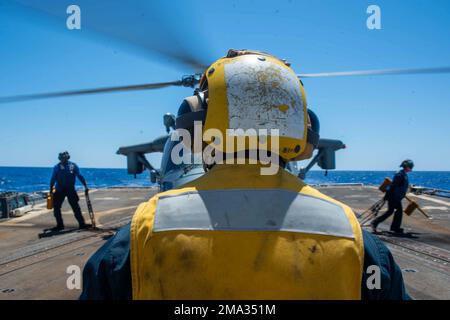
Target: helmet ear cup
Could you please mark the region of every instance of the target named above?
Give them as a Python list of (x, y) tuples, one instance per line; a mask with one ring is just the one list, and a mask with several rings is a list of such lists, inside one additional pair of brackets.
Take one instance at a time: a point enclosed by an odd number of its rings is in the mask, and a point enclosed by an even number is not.
[(318, 118), (316, 114), (310, 109), (308, 109), (308, 115), (309, 121), (307, 139), (308, 144), (311, 144), (316, 148), (318, 144), (320, 137), (320, 123)]
[(311, 158), (313, 152), (317, 147), (319, 142), (320, 136), (320, 123), (318, 118), (316, 114), (310, 109), (308, 109), (308, 119), (307, 138), (307, 142), (306, 147), (303, 152), (290, 161), (298, 161)]
[(196, 92), (195, 95), (185, 98), (179, 108), (175, 126), (176, 126), (176, 129), (185, 129), (191, 131), (194, 126), (194, 121), (201, 121), (203, 125), (206, 118), (207, 105), (204, 92)]
[[(194, 95), (189, 97), (185, 98), (179, 108), (176, 120), (175, 121), (175, 129), (183, 129), (188, 131), (191, 139), (195, 138), (194, 129), (195, 122), (201, 122), (203, 128), (206, 119), (207, 107), (207, 92), (196, 91)], [(191, 141), (190, 144), (185, 142), (186, 147), (191, 148), (194, 146), (194, 141)]]

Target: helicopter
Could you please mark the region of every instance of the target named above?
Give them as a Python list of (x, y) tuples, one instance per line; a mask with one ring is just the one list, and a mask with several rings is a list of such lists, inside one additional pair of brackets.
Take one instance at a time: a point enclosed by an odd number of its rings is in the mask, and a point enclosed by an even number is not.
[[(96, 6), (88, 1), (79, 1), (82, 9), (90, 12), (92, 19), (83, 22), (83, 28), (89, 29), (110, 39), (114, 39), (145, 51), (150, 51), (168, 59), (175, 64), (182, 65), (193, 70), (191, 74), (185, 75), (176, 80), (160, 82), (108, 87), (103, 87), (52, 92), (13, 95), (0, 97), (0, 104), (32, 100), (70, 97), (74, 96), (163, 89), (169, 87), (182, 87), (196, 89), (202, 75), (210, 64), (211, 61), (199, 56), (194, 55), (188, 50), (169, 49), (151, 45), (145, 28), (128, 28), (110, 27), (100, 22), (110, 20), (120, 25), (121, 15), (126, 14), (122, 11), (104, 11), (97, 13), (92, 9)], [(171, 161), (170, 156), (174, 143), (169, 138), (175, 131), (175, 115), (167, 113), (163, 117), (163, 123), (166, 129), (166, 135), (160, 136), (149, 142), (137, 145), (124, 146), (118, 149), (117, 154), (126, 156), (128, 173), (134, 175), (142, 173), (145, 169), (150, 171), (151, 182), (158, 183), (162, 190), (170, 189), (196, 178), (205, 173), (201, 164), (186, 164), (176, 165)], [(396, 69), (365, 70), (311, 73), (303, 73), (297, 74), (300, 81), (310, 78), (345, 77), (356, 76), (375, 76), (421, 74), (435, 74), (450, 73), (450, 67), (445, 67)], [(325, 139), (321, 138), (316, 148), (316, 153), (306, 167), (298, 170), (295, 163), (288, 163), (287, 169), (304, 179), (309, 170), (316, 164), (323, 170), (332, 170), (336, 168), (335, 152), (346, 147), (342, 141), (333, 139)], [(43, 1), (38, 3), (26, 0), (18, 0), (21, 5), (49, 16), (56, 16), (65, 19), (65, 11), (61, 10), (63, 4), (52, 5), (52, 1)], [(130, 8), (126, 15), (137, 25), (149, 20), (135, 8)], [(163, 153), (161, 164), (158, 170), (146, 159), (145, 154), (159, 152)], [(109, 1), (107, 5), (113, 5), (114, 1)]]
[[(120, 147), (117, 151), (117, 154), (126, 156), (127, 160), (127, 173), (133, 175), (141, 174), (146, 168), (150, 173), (150, 179), (152, 183), (157, 183), (161, 191), (165, 191), (174, 188), (178, 187), (199, 177), (205, 173), (203, 166), (193, 161), (189, 164), (182, 163), (177, 165), (172, 161), (171, 156), (172, 150), (178, 142), (174, 139), (169, 138), (172, 134), (176, 134), (175, 123), (176, 116), (170, 113), (166, 113), (163, 117), (163, 125), (165, 126), (167, 134), (156, 138), (150, 142), (136, 145)], [(335, 153), (339, 150), (346, 148), (345, 144), (340, 140), (320, 138), (316, 148), (317, 152), (305, 168), (298, 169), (295, 162), (288, 162), (285, 169), (297, 175), (301, 179), (305, 179), (307, 172), (316, 164), (322, 169), (326, 171), (336, 169)], [(158, 152), (163, 153), (161, 161), (160, 169), (156, 169), (147, 159), (145, 154), (153, 153)]]

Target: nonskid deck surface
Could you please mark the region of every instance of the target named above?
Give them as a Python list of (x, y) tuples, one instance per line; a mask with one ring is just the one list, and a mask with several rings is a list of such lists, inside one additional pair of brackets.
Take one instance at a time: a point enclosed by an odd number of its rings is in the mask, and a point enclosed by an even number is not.
[[(0, 221), (0, 299), (77, 299), (82, 290), (77, 289), (68, 289), (66, 282), (69, 276), (67, 267), (77, 266), (82, 270), (88, 258), (119, 228), (129, 222), (138, 205), (147, 200), (157, 191), (153, 188), (110, 188), (90, 191), (90, 198), (94, 208), (98, 230), (76, 230), (77, 223), (67, 202), (63, 206), (62, 211), (66, 229), (75, 231), (39, 239), (38, 235), (45, 229), (53, 227), (55, 223), (52, 211), (45, 208), (45, 203), (40, 204), (31, 212), (21, 217)], [(80, 192), (80, 203), (86, 222), (90, 222), (84, 196)]]
[[(150, 188), (114, 188), (97, 190), (91, 193), (91, 198), (100, 230), (75, 231), (51, 237), (39, 239), (38, 235), (42, 230), (54, 226), (54, 219), (51, 211), (44, 208), (45, 204), (40, 204), (30, 213), (18, 218), (0, 221), (0, 299), (76, 299), (81, 291), (77, 289), (68, 290), (66, 282), (69, 276), (67, 268), (74, 265), (82, 270), (87, 259), (120, 227), (129, 222), (137, 206), (152, 196), (157, 190)], [(437, 197), (411, 195), (434, 219), (428, 220), (416, 211), (412, 216), (404, 215), (403, 226), (412, 236), (408, 238), (394, 237), (386, 233), (380, 236), (390, 248), (396, 260), (402, 269), (408, 292), (416, 299), (450, 299), (450, 200)], [(347, 204), (357, 213), (361, 213), (383, 196), (376, 188), (367, 186), (324, 186), (317, 188), (322, 192)], [(63, 215), (67, 230), (77, 225), (69, 206), (65, 203), (63, 207)], [(87, 222), (88, 218), (84, 197), (80, 195), (82, 208)], [(380, 230), (388, 230), (391, 219), (380, 225)]]
[[(450, 299), (450, 199), (432, 196), (411, 194), (407, 196), (416, 201), (433, 219), (428, 219), (416, 210), (411, 216), (403, 215), (402, 227), (407, 235), (403, 237), (395, 236), (388, 232), (392, 217), (388, 219), (378, 227), (382, 232), (378, 235), (388, 246), (402, 270), (408, 293), (415, 299)], [(331, 186), (318, 188), (322, 192), (350, 206), (356, 214), (361, 214), (377, 201), (381, 199), (383, 195), (376, 187), (364, 186)], [(380, 213), (381, 215), (387, 208), (387, 203)], [(407, 204), (407, 200), (403, 200), (404, 208)]]

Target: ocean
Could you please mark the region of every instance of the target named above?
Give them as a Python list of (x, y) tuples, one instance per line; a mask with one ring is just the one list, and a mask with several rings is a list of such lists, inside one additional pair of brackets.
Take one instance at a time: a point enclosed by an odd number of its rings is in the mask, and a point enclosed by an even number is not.
[[(0, 167), (0, 192), (5, 191), (31, 192), (48, 191), (52, 168), (21, 167)], [(81, 168), (81, 172), (86, 179), (90, 188), (122, 187), (133, 187), (152, 186), (148, 172), (138, 175), (136, 179), (132, 176), (127, 174), (126, 169), (113, 169)], [(395, 171), (347, 171), (337, 170), (335, 171), (329, 171), (327, 176), (324, 175), (324, 171), (312, 171), (307, 174), (306, 182), (312, 184), (349, 183), (359, 183), (377, 185), (381, 184), (385, 177), (392, 177)], [(432, 188), (450, 190), (450, 171), (414, 171), (409, 174), (410, 183), (415, 185)], [(78, 181), (76, 186), (81, 187)]]
[[(27, 167), (0, 167), (0, 192), (5, 191), (31, 192), (40, 191), (48, 191), (50, 180), (53, 168)], [(135, 180), (132, 175), (128, 175), (126, 169), (109, 169), (87, 168), (80, 168), (80, 171), (87, 181), (89, 188), (99, 188), (123, 186), (126, 187), (131, 187), (152, 186), (148, 171), (138, 175)], [(77, 179), (77, 188), (82, 186)]]

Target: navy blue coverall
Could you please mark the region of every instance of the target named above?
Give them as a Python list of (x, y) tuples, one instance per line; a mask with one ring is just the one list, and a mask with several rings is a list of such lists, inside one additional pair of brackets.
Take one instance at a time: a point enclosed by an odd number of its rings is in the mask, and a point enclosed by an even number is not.
[[(130, 262), (130, 223), (128, 225), (120, 229), (117, 234), (108, 240), (88, 261), (83, 272), (83, 289), (80, 300), (128, 300), (132, 298), (132, 288)], [(363, 230), (364, 254), (364, 265), (361, 290), (363, 300), (409, 300), (410, 298), (405, 289), (401, 270), (394, 260), (392, 255), (388, 249), (378, 238), (367, 231)], [(380, 289), (368, 289), (366, 283), (371, 274), (366, 274), (367, 268), (372, 265), (376, 265), (380, 268), (381, 280), (381, 285)]]
[(54, 214), (57, 224), (57, 228), (63, 229), (64, 225), (61, 212), (61, 206), (66, 196), (74, 213), (74, 215), (80, 227), (85, 226), (85, 222), (79, 204), (78, 205), (79, 198), (75, 188), (75, 183), (77, 177), (86, 188), (86, 182), (84, 178), (80, 173), (78, 166), (72, 162), (68, 161), (65, 163), (60, 163), (54, 166), (50, 184), (51, 187), (55, 186), (56, 191), (53, 196)]
[(385, 220), (394, 213), (394, 217), (391, 225), (390, 230), (395, 232), (401, 230), (400, 226), (402, 221), (403, 211), (401, 200), (405, 197), (408, 190), (409, 184), (407, 173), (403, 169), (396, 173), (392, 183), (387, 189), (385, 197), (388, 202), (388, 210), (382, 215), (378, 217), (372, 221), (372, 225), (375, 227), (380, 223)]

